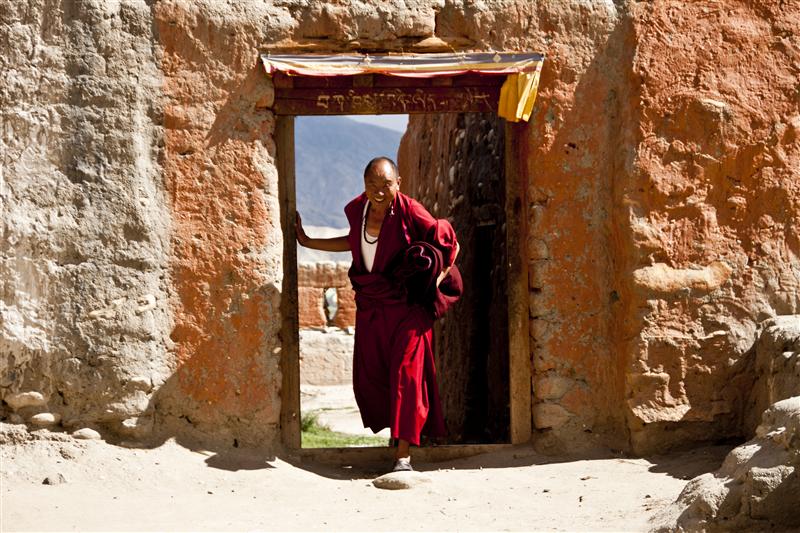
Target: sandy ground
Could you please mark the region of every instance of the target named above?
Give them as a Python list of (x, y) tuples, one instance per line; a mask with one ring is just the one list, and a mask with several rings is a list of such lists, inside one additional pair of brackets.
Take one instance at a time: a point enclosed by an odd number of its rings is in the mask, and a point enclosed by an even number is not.
[[(153, 449), (129, 449), (98, 441), (78, 441), (65, 434), (40, 431), (24, 441), (25, 433), (2, 445), (0, 483), (2, 531), (85, 531), (272, 530), (423, 531), (434, 530), (645, 531), (650, 517), (679, 494), (687, 478), (717, 468), (728, 447), (701, 448), (688, 453), (649, 459), (629, 459), (609, 455), (592, 458), (544, 457), (527, 446), (446, 462), (414, 465), (430, 477), (430, 482), (406, 491), (386, 491), (373, 487), (371, 482), (388, 464), (328, 465), (290, 457), (275, 457), (234, 449), (220, 453), (188, 449), (172, 439)], [(61, 474), (67, 481), (56, 485), (41, 484), (45, 477)]]

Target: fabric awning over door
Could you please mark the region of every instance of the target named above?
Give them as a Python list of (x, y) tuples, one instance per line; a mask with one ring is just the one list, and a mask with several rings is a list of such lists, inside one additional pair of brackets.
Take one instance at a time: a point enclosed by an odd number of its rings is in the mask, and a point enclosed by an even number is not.
[(506, 76), (505, 81), (500, 91), (498, 113), (501, 117), (514, 122), (529, 119), (537, 92), (539, 78), (544, 58), (541, 54), (527, 53), (478, 53), (372, 55), (362, 54), (320, 55), (291, 55), (266, 53), (261, 56), (266, 72), (271, 75), (278, 72), (291, 76), (323, 77), (350, 76), (369, 74), (415, 78), (425, 78), (455, 76), (474, 73), (483, 76)]

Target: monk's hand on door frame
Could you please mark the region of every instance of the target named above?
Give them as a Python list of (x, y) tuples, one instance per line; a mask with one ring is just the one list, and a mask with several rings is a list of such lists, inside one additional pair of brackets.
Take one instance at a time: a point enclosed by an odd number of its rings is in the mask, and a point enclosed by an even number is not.
[(306, 246), (309, 240), (310, 240), (303, 229), (301, 217), (299, 212), (296, 212), (296, 221), (295, 219), (296, 227), (296, 235), (298, 243), (302, 245), (302, 246)]

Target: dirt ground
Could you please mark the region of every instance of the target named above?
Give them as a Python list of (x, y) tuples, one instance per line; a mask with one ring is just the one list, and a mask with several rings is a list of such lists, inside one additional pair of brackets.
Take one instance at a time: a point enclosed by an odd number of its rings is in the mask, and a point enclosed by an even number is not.
[[(434, 530), (645, 531), (653, 514), (676, 497), (688, 478), (717, 468), (729, 447), (709, 447), (675, 455), (645, 459), (622, 458), (609, 454), (588, 458), (556, 458), (538, 455), (529, 445), (441, 463), (415, 463), (416, 468), (428, 474), (430, 482), (405, 491), (388, 491), (375, 488), (370, 482), (388, 466), (378, 463), (329, 465), (290, 457), (273, 457), (232, 448), (222, 453), (191, 449), (171, 439), (154, 449), (126, 448), (99, 441), (76, 440), (64, 433), (34, 432), (32, 439), (15, 430), (11, 440), (6, 424), (1, 454), (2, 531), (136, 531), (345, 530), (349, 531)], [(45, 485), (44, 478), (64, 478), (61, 484)]]

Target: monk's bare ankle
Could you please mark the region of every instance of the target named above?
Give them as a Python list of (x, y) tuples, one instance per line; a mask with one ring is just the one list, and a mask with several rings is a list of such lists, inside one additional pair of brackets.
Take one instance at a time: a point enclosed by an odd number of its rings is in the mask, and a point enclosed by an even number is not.
[(407, 441), (402, 439), (398, 439), (397, 447), (395, 453), (395, 459), (410, 457), (410, 443)]

